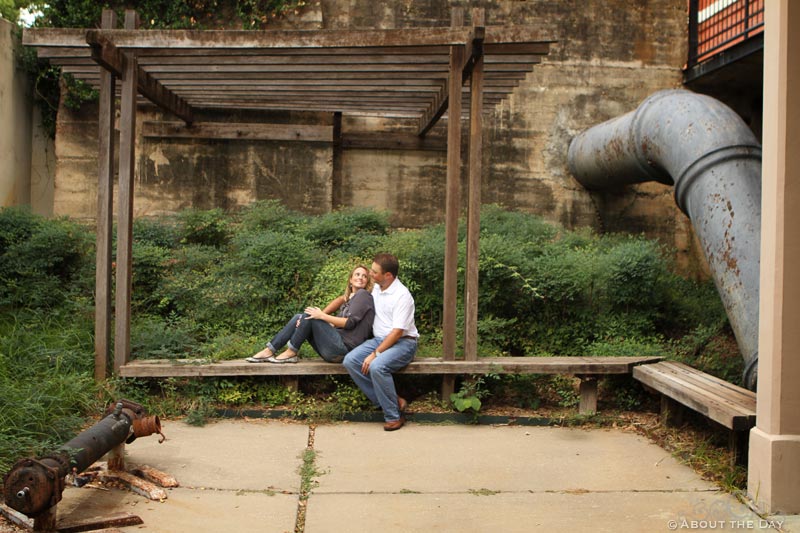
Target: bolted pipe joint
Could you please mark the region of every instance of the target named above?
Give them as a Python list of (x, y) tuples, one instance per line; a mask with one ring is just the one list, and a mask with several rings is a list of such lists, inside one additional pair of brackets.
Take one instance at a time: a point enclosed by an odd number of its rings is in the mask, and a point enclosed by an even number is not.
[(761, 198), (761, 147), (749, 128), (735, 112), (716, 99), (684, 90), (669, 90), (655, 93), (644, 100), (636, 110), (586, 130), (572, 140), (568, 153), (568, 164), (573, 176), (588, 190), (606, 190), (651, 180), (673, 186), (677, 205), (690, 219), (701, 244), (715, 283), (728, 316), (745, 364), (744, 383), (751, 390), (755, 390), (758, 355), (758, 327)]
[(135, 438), (161, 432), (160, 422), (157, 416), (147, 416), (141, 405), (122, 399), (114, 408), (108, 410), (104, 418), (57, 449), (55, 453), (37, 459), (25, 458), (17, 461), (3, 479), (4, 500), (8, 506), (30, 517), (37, 517), (58, 503), (61, 499), (64, 488), (64, 478), (70, 471), (82, 472), (115, 447), (126, 442), (131, 443)]

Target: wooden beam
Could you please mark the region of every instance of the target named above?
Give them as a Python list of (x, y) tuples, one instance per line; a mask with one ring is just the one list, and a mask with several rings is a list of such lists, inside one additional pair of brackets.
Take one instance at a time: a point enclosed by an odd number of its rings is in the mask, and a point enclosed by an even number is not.
[[(260, 31), (238, 30), (158, 30), (136, 31), (112, 30), (88, 30), (86, 35), (105, 35), (119, 47), (140, 49), (155, 48), (181, 49), (186, 48), (227, 49), (270, 48), (360, 48), (443, 45), (463, 44), (469, 35), (470, 29), (430, 28), (415, 28), (409, 29), (359, 30), (272, 30)], [(45, 38), (45, 42), (62, 37), (56, 32), (52, 32)], [(30, 44), (41, 45), (35, 42)]]
[[(144, 96), (164, 110), (172, 113), (190, 125), (193, 121), (193, 110), (184, 100), (165, 87), (150, 74), (137, 66), (137, 89)], [(107, 70), (114, 72), (118, 77), (127, 69), (125, 54), (105, 37), (100, 37), (96, 40), (92, 40), (87, 34), (87, 42), (92, 50), (92, 59)]]
[[(448, 361), (438, 358), (417, 358), (400, 372), (405, 374), (428, 375), (509, 374), (608, 375), (613, 374), (630, 374), (634, 368), (662, 360), (658, 357), (577, 357), (555, 356), (551, 357), (514, 357), (480, 358), (475, 361), (456, 360)], [(314, 359), (301, 359), (299, 363), (290, 365), (260, 364), (247, 363), (242, 359), (221, 361), (214, 363), (197, 359), (175, 360), (134, 360), (121, 369), (120, 375), (124, 377), (196, 377), (275, 375), (282, 376), (333, 375), (346, 375), (347, 371), (342, 365), (329, 363), (318, 358)]]
[(430, 136), (420, 137), (412, 133), (386, 133), (364, 132), (349, 132), (343, 135), (342, 146), (347, 149), (397, 150), (439, 151), (444, 153), (447, 149), (446, 140), (441, 137), (434, 137)]
[[(97, 30), (54, 28), (26, 28), (23, 32), (23, 44), (29, 46), (75, 48), (86, 48), (87, 32), (107, 36), (117, 47), (143, 49), (164, 49), (167, 56), (193, 49), (223, 50), (230, 49), (271, 49), (366, 48), (449, 46), (463, 44), (470, 39), (471, 28), (452, 28), (433, 27), (381, 30), (268, 30), (264, 31), (232, 30)], [(516, 26), (486, 26), (486, 44), (535, 43), (550, 44), (556, 42), (545, 26), (520, 25)]]
[(250, 140), (293, 141), (316, 142), (332, 142), (333, 138), (332, 126), (318, 125), (242, 123), (195, 123), (188, 126), (180, 122), (165, 122), (147, 121), (142, 124), (142, 136), (146, 138), (168, 138)]
[(333, 114), (333, 129), (332, 162), (331, 195), (331, 210), (337, 209), (343, 205), (342, 195), (343, 183), (343, 147), (342, 124), (342, 112), (338, 111)]
[[(445, 210), (445, 242), (443, 332), (443, 356), (445, 360), (455, 359), (457, 289), (458, 245), (458, 220), (460, 213), (461, 146), (461, 120), (448, 120), (446, 201)], [(464, 47), (451, 47), (451, 74), (447, 91), (453, 95), (448, 99), (450, 116), (461, 117), (461, 70), (464, 60)]]
[[(465, 285), (465, 310), (464, 355), (466, 360), (476, 360), (478, 356), (478, 338), (477, 333), (478, 311), (479, 237), (480, 231), (481, 185), (482, 158), (483, 110), (483, 58), (480, 53), (475, 59), (471, 70), (470, 95), (469, 168), (467, 214), (466, 278)], [(484, 10), (476, 7), (473, 11), (473, 24), (483, 24)]]
[[(458, 70), (461, 74), (461, 85), (469, 77), (475, 63), (475, 57), (482, 56), (482, 43), (484, 39), (485, 32), (485, 28), (481, 27), (474, 27), (471, 32), (470, 38), (466, 45), (466, 50), (463, 57), (463, 63)], [(434, 103), (423, 116), (420, 122), (419, 135), (424, 135), (432, 128), (445, 112), (448, 108), (448, 102), (450, 95), (450, 88), (439, 95)]]
[[(112, 293), (111, 289), (112, 273), (113, 202), (115, 118), (115, 107), (116, 81), (114, 73), (102, 68), (100, 83), (98, 132), (99, 145), (98, 152), (98, 173), (96, 235), (95, 325), (95, 356), (94, 379), (99, 382), (106, 379), (108, 372), (108, 362), (110, 358), (111, 336)], [(103, 10), (101, 23), (103, 28), (114, 28), (116, 24), (116, 13), (112, 10)]]
[[(115, 348), (114, 369), (117, 373), (128, 361), (130, 354), (131, 297), (132, 285), (132, 243), (133, 201), (135, 164), (136, 118), (137, 74), (138, 70), (134, 54), (129, 54), (127, 58), (122, 78), (122, 93), (120, 107), (120, 132), (119, 177), (117, 238), (115, 328)], [(125, 28), (134, 28), (138, 26), (138, 16), (134, 10), (125, 10)]]

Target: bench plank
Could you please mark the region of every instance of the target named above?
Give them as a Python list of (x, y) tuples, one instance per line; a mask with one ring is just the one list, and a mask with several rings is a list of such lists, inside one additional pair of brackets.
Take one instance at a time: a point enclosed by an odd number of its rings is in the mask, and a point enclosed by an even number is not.
[(659, 368), (671, 373), (680, 379), (684, 379), (700, 387), (709, 388), (721, 397), (744, 407), (755, 412), (756, 402), (756, 397), (754, 393), (736, 385), (706, 373), (702, 372), (682, 363), (671, 361), (665, 361), (661, 363)]
[[(495, 358), (480, 358), (474, 361), (455, 360), (447, 361), (437, 358), (427, 358), (417, 359), (400, 372), (408, 374), (435, 374), (446, 375), (469, 374), (547, 374), (588, 375), (631, 374), (633, 366), (660, 361), (660, 357), (499, 357)], [(330, 375), (347, 374), (342, 365), (328, 363), (320, 359), (307, 359), (294, 364), (249, 363), (243, 360), (233, 360), (210, 363), (206, 360), (194, 359), (178, 360), (133, 360), (121, 367), (118, 373), (124, 377), (194, 377), (275, 375), (279, 376)]]
[[(706, 380), (703, 373), (686, 365), (678, 368), (671, 362), (661, 362), (649, 365), (638, 366), (633, 369), (633, 377), (648, 386), (695, 410), (728, 428), (736, 431), (747, 430), (755, 424), (755, 394), (729, 383), (720, 384), (713, 380)], [(739, 393), (746, 397), (744, 401), (737, 401), (730, 396), (731, 386), (740, 389)]]

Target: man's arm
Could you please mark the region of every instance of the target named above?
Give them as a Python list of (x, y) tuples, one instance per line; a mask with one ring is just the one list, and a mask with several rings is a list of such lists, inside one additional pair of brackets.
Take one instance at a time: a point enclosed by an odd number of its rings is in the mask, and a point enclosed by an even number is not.
[(370, 364), (377, 356), (377, 354), (384, 352), (393, 346), (404, 334), (405, 329), (399, 328), (394, 328), (384, 339), (376, 349), (376, 350), (367, 357), (362, 364), (361, 370), (364, 375), (368, 374)]

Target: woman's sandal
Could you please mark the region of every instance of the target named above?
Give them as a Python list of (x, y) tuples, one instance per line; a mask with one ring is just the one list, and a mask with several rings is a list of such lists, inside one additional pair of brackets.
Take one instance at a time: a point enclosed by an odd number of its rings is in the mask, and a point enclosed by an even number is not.
[(292, 363), (297, 363), (298, 361), (298, 356), (296, 355), (291, 357), (283, 359), (280, 359), (274, 356), (269, 358), (268, 361), (271, 363), (279, 364)]

